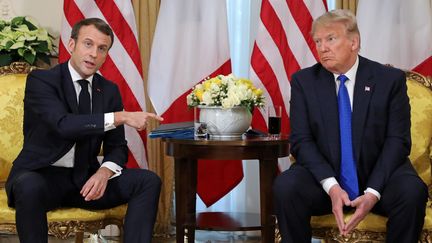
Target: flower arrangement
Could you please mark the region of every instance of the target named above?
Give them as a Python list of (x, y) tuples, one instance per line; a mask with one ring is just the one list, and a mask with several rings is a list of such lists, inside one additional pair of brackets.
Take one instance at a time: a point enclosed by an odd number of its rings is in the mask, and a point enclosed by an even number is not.
[(29, 63), (30, 65), (34, 65), (36, 61), (40, 60), (49, 65), (50, 63), (50, 57), (53, 57), (54, 49), (53, 40), (54, 38), (48, 33), (46, 29), (40, 27), (31, 19), (28, 17), (20, 16), (14, 18), (10, 21), (0, 20), (0, 66), (5, 66), (9, 65), (13, 62), (22, 61)]
[(232, 74), (226, 76), (222, 75), (219, 75), (215, 77), (206, 79), (202, 82), (194, 86), (191, 93), (187, 97), (187, 104), (191, 107), (202, 105), (209, 106), (220, 106), (223, 108), (231, 108), (235, 106), (240, 106), (245, 107), (250, 111), (252, 111), (254, 107), (263, 107), (265, 102), (262, 90), (255, 87), (251, 80), (236, 77)]

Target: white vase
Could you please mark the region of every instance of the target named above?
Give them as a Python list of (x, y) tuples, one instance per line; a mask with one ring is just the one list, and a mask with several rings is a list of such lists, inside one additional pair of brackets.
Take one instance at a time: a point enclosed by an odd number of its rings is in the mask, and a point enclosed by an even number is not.
[(247, 131), (250, 126), (252, 120), (252, 116), (251, 112), (244, 107), (237, 106), (232, 108), (225, 109), (221, 107), (199, 106), (200, 110), (199, 120), (206, 123), (208, 131), (211, 137), (221, 138), (228, 137), (241, 137), (243, 133)]

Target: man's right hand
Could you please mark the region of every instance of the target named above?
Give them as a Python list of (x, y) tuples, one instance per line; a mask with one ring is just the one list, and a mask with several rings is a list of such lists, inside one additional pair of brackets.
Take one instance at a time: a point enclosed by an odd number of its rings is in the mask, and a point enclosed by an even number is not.
[(350, 206), (351, 202), (347, 193), (337, 184), (331, 187), (329, 191), (329, 195), (331, 199), (332, 205), (332, 211), (334, 215), (341, 235), (344, 235), (345, 222), (344, 221), (343, 207), (346, 206)]
[(154, 119), (159, 121), (163, 121), (163, 118), (153, 113), (143, 112), (133, 112), (121, 111), (119, 112), (115, 112), (114, 115), (114, 125), (117, 126), (125, 124), (130, 126), (140, 131), (145, 129), (148, 119)]

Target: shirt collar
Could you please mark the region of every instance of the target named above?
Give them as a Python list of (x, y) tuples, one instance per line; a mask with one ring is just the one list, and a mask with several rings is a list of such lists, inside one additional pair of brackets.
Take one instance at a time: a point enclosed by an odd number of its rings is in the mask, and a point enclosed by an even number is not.
[[(69, 60), (68, 64), (68, 68), (71, 75), (72, 81), (75, 82), (79, 80), (83, 79), (79, 74), (73, 67), (70, 62)], [(92, 82), (94, 75), (92, 75), (85, 80), (89, 81), (90, 87), (92, 86)]]
[[(349, 80), (354, 81), (355, 81), (355, 79), (359, 64), (359, 57), (357, 56), (356, 60), (353, 66), (345, 73), (344, 74)], [(337, 80), (337, 77), (341, 74), (337, 74), (333, 73), (335, 80)]]

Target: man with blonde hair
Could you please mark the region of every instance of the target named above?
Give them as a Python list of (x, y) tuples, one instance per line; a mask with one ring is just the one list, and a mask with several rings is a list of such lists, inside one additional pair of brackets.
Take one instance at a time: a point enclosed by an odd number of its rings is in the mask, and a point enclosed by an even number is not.
[[(417, 174), (408, 157), (411, 148), (410, 127), (410, 108), (405, 75), (401, 70), (383, 65), (359, 56), (360, 44), (360, 35), (355, 17), (352, 13), (346, 10), (336, 10), (325, 13), (313, 22), (311, 34), (315, 43), (320, 62), (293, 75), (291, 83), (291, 100), (290, 115), (292, 130), (290, 137), (291, 151), (296, 160), (289, 170), (282, 173), (274, 182), (275, 209), (283, 242), (310, 242), (311, 238), (310, 216), (333, 213), (341, 235), (347, 235), (362, 221), (369, 212), (377, 213), (388, 217), (387, 230), (387, 242), (417, 242), (424, 222), (425, 210), (428, 193), (426, 185)], [(354, 212), (352, 217), (345, 223), (343, 215), (346, 210)]]

